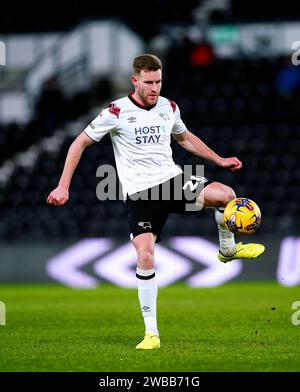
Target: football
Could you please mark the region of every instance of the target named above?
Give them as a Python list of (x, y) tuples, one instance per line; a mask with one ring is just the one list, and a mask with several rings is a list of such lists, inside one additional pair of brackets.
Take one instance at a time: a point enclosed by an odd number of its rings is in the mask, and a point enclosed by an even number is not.
[(261, 221), (261, 212), (257, 204), (253, 200), (243, 197), (239, 197), (229, 202), (226, 207), (224, 211), (224, 222), (228, 229), (233, 233), (240, 235), (248, 235), (252, 234), (257, 230), (260, 225)]

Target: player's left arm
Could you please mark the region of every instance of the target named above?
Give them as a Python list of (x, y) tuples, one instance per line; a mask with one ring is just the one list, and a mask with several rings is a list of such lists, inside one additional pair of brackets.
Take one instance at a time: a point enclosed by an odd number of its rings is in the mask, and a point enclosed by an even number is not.
[(236, 157), (232, 157), (224, 158), (220, 156), (206, 145), (201, 139), (188, 130), (186, 129), (183, 133), (177, 134), (172, 134), (176, 141), (185, 149), (191, 153), (198, 156), (202, 158), (210, 161), (220, 166), (228, 169), (232, 171), (236, 171), (242, 168), (242, 162)]

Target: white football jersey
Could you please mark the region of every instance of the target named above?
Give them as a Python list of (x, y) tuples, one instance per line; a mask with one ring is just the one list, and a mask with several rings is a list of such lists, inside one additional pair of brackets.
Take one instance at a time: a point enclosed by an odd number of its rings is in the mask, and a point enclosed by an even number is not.
[(89, 137), (98, 142), (108, 133), (110, 133), (115, 157), (118, 174), (122, 187), (124, 197), (162, 183), (179, 174), (182, 172), (181, 168), (174, 163), (172, 156), (172, 150), (170, 146), (171, 140), (171, 134), (180, 134), (184, 132), (186, 128), (181, 119), (179, 109), (175, 102), (169, 100), (163, 97), (159, 97), (156, 105), (146, 108), (134, 100), (130, 94), (111, 103), (108, 108), (102, 110), (100, 114), (91, 122), (84, 131)]

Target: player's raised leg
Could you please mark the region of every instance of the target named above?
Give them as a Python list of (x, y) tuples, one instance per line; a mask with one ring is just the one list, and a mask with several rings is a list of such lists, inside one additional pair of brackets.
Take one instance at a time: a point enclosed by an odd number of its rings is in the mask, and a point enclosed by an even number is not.
[(236, 197), (235, 193), (232, 188), (218, 182), (212, 182), (205, 187), (200, 194), (197, 200), (197, 204), (206, 207), (215, 207), (215, 218), (218, 227), (219, 243), (219, 250), (218, 257), (220, 261), (225, 263), (235, 259), (251, 259), (256, 258), (264, 252), (265, 248), (263, 245), (254, 243), (250, 244), (244, 244), (241, 242), (237, 244), (235, 242), (234, 234), (227, 229), (224, 223), (224, 209), (228, 203)]
[(156, 237), (153, 233), (145, 233), (137, 236), (132, 240), (132, 242), (136, 250), (138, 259), (136, 272), (138, 292), (139, 301), (145, 325), (145, 336), (142, 342), (135, 347), (138, 349), (155, 349), (160, 347), (160, 341), (157, 326), (157, 318), (156, 314), (157, 300), (157, 296), (158, 292), (155, 274), (154, 253), (154, 249)]
[(217, 182), (209, 183), (200, 194), (199, 196), (202, 203), (206, 207), (215, 207), (215, 218), (217, 223), (219, 240), (220, 252), (226, 256), (233, 255), (236, 251), (236, 245), (234, 237), (234, 234), (229, 231), (225, 226), (223, 217), (224, 209), (228, 203), (236, 197), (235, 193), (233, 189), (221, 183)]

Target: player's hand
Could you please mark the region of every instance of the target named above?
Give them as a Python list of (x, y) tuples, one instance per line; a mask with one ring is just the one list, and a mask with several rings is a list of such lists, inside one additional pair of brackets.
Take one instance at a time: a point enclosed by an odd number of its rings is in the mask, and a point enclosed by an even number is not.
[(49, 195), (47, 199), (47, 203), (50, 204), (56, 205), (57, 206), (61, 206), (65, 204), (68, 201), (69, 197), (69, 192), (67, 188), (60, 186), (59, 186), (53, 190)]
[(222, 158), (222, 160), (220, 162), (220, 166), (221, 166), (234, 172), (240, 170), (242, 167), (242, 162), (236, 157), (230, 157), (228, 158)]

